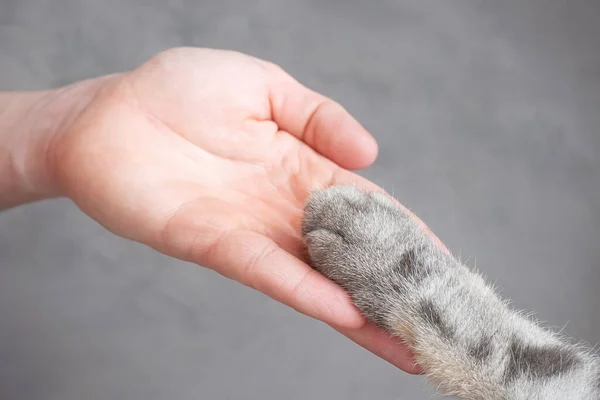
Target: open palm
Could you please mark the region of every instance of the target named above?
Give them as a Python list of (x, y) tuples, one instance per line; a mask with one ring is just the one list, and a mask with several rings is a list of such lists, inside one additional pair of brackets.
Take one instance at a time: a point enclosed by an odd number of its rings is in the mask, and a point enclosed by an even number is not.
[(303, 260), (299, 227), (304, 203), (311, 189), (339, 183), (350, 183), (373, 188), (371, 183), (346, 170), (366, 167), (376, 158), (377, 148), (374, 140), (336, 103), (304, 87), (276, 66), (239, 53), (189, 48), (171, 50), (156, 56), (135, 70), (106, 78), (90, 103), (56, 141), (54, 147), (56, 173), (61, 190), (85, 212), (114, 233), (146, 244), (166, 254), (212, 268), (221, 274), (258, 290), (310, 316), (324, 321), (360, 344), (404, 369), (412, 372), (412, 364), (405, 349), (365, 322), (342, 289), (314, 271)]

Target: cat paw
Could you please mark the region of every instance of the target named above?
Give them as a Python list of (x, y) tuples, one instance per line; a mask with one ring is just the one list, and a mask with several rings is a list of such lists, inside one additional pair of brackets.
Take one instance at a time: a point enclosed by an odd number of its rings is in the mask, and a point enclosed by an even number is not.
[(385, 194), (363, 191), (353, 186), (336, 186), (316, 191), (311, 193), (304, 209), (304, 217), (302, 223), (302, 235), (310, 240), (317, 239), (322, 232), (328, 236), (334, 235), (344, 240), (350, 240), (369, 239), (369, 235), (373, 234), (378, 222), (383, 222), (382, 219), (388, 211), (393, 211), (394, 204)]
[(336, 186), (313, 192), (306, 203), (302, 225), (302, 233), (307, 245), (312, 266), (330, 278), (337, 281), (355, 273), (357, 268), (365, 268), (369, 263), (385, 255), (389, 249), (398, 249), (407, 233), (414, 231), (414, 222), (390, 197), (383, 193), (363, 191), (353, 186)]

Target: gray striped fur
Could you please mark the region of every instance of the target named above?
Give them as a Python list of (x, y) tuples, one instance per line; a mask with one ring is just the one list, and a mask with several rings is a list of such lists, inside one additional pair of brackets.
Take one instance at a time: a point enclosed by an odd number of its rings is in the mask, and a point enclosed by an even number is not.
[(402, 340), (414, 351), (418, 363), (441, 393), (471, 400), (569, 399), (578, 400), (600, 400), (600, 365), (598, 359), (588, 351), (541, 327), (510, 308), (480, 276), (433, 243), (431, 238), (412, 217), (400, 208), (385, 194), (363, 191), (351, 186), (337, 186), (313, 192), (306, 205), (302, 228), (312, 266), (347, 290), (356, 305), (368, 319)]

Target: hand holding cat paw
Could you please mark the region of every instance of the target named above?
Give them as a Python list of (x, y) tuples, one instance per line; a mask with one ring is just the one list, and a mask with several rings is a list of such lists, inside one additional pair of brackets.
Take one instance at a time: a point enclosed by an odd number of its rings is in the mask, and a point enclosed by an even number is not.
[(77, 115), (70, 127), (57, 138), (53, 146), (55, 173), (60, 191), (74, 200), (81, 209), (114, 233), (146, 244), (166, 254), (212, 268), (221, 274), (258, 290), (300, 312), (328, 323), (361, 345), (408, 371), (414, 371), (407, 351), (364, 320), (341, 288), (310, 268), (303, 260), (303, 243), (299, 228), (305, 202), (311, 190), (333, 184), (352, 183), (367, 188), (375, 188), (372, 184), (342, 168), (355, 169), (368, 166), (376, 158), (377, 148), (375, 141), (340, 105), (302, 86), (279, 68), (267, 62), (233, 52), (189, 48), (166, 51), (130, 72), (105, 78), (87, 107)]

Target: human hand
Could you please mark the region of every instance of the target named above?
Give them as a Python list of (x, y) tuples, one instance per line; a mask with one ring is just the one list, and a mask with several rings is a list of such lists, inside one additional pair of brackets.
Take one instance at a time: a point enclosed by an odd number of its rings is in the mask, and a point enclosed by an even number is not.
[(239, 53), (187, 48), (171, 50), (156, 56), (134, 71), (103, 78), (93, 85), (94, 94), (87, 104), (53, 140), (48, 149), (52, 180), (56, 194), (68, 196), (86, 213), (115, 234), (146, 244), (168, 255), (211, 268), (223, 275), (258, 290), (306, 315), (324, 321), (359, 344), (408, 372), (417, 372), (406, 349), (365, 321), (342, 289), (313, 270), (304, 262), (302, 241), (299, 228), (304, 202), (312, 189), (338, 184), (354, 184), (369, 189), (376, 189), (373, 184), (346, 170), (366, 167), (374, 161), (377, 151), (376, 142), (338, 104), (305, 88), (276, 66)]

